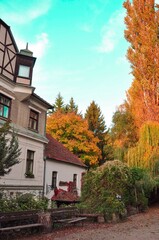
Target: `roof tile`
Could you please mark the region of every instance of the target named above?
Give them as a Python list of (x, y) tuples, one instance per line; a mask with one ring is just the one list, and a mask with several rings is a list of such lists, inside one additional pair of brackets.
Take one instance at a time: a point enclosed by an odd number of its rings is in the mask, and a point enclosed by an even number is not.
[(46, 157), (50, 159), (56, 160), (62, 162), (71, 163), (69, 164), (77, 165), (82, 167), (86, 167), (86, 165), (75, 155), (71, 152), (62, 144), (53, 138), (50, 134), (46, 134), (46, 136), (49, 141), (46, 147), (45, 154)]

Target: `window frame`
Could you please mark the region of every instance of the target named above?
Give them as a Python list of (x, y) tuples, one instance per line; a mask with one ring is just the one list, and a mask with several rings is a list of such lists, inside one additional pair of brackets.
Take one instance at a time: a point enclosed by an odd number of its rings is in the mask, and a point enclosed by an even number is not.
[[(0, 97), (1, 97), (9, 101), (9, 105), (5, 104), (6, 103), (1, 102), (1, 98), (0, 101), (0, 108), (2, 105), (2, 116), (0, 113), (0, 118), (9, 119), (10, 117), (11, 107), (11, 103), (12, 99), (5, 95), (1, 93), (0, 92)], [(4, 114), (4, 110), (5, 106), (8, 110), (7, 118)]]
[(57, 187), (57, 176), (58, 172), (56, 171), (52, 171), (52, 177), (51, 181), (52, 179), (51, 184), (51, 188), (54, 189)]
[(73, 182), (75, 187), (77, 187), (77, 174), (73, 174)]
[(33, 169), (34, 171), (34, 165), (35, 151), (27, 149), (29, 150), (27, 150), (26, 165), (26, 169), (25, 176), (29, 178), (33, 178), (34, 176)]
[[(39, 119), (39, 112), (36, 111), (32, 109), (30, 109), (29, 124), (29, 129), (33, 131), (38, 131)], [(36, 115), (37, 117), (38, 118), (34, 118), (32, 115), (32, 113)], [(36, 123), (36, 127), (34, 129), (34, 123)]]

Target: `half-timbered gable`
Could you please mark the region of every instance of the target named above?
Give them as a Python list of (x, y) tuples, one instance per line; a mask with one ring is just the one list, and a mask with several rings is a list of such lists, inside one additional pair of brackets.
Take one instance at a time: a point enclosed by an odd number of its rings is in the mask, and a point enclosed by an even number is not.
[(16, 54), (18, 53), (18, 49), (14, 39), (10, 30), (10, 27), (0, 19), (0, 73), (11, 80), (14, 81), (15, 77), (15, 73), (16, 59)]

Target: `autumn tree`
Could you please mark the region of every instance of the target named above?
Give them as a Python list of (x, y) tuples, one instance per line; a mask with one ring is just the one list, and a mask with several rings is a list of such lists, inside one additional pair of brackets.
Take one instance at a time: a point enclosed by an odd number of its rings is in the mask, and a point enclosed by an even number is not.
[(125, 22), (126, 26), (125, 35), (126, 40), (131, 44), (127, 52), (127, 57), (131, 63), (132, 73), (134, 77), (134, 80), (132, 85), (128, 92), (128, 100), (137, 125), (140, 127), (145, 121), (159, 121), (159, 40), (158, 36), (159, 16), (158, 6), (154, 4), (154, 0), (135, 0), (131, 1), (127, 0), (124, 3), (124, 7), (126, 8), (127, 14), (125, 18)]
[(127, 163), (130, 167), (138, 167), (146, 169), (149, 169), (154, 176), (158, 176), (159, 172), (159, 124), (158, 122), (145, 122), (140, 129), (140, 134), (138, 143), (134, 147), (129, 149), (127, 155), (125, 159)]
[[(16, 164), (19, 163), (19, 157), (21, 153), (21, 151), (19, 148), (18, 140), (16, 134), (13, 130), (11, 132), (11, 128), (8, 122), (7, 123), (3, 125), (0, 129), (0, 176), (3, 176), (11, 171), (11, 167)], [(10, 134), (10, 138), (9, 136)]]
[(130, 111), (129, 111), (127, 102), (124, 102), (124, 104), (121, 104), (117, 109), (113, 115), (112, 119), (111, 136), (114, 148), (114, 157), (115, 159), (124, 160), (124, 156), (126, 153), (128, 148), (134, 146), (138, 140), (138, 130), (135, 124), (134, 119)]
[(125, 103), (121, 105), (117, 108), (117, 109), (113, 115), (112, 119), (112, 123), (111, 134), (114, 144), (119, 147), (126, 148), (130, 147), (135, 145), (138, 139), (138, 130), (136, 126), (135, 125), (133, 117), (126, 107), (126, 103)]
[(108, 152), (108, 146), (105, 146), (109, 144), (109, 151), (110, 149), (109, 137), (105, 122), (104, 117), (102, 114), (100, 107), (94, 102), (96, 101), (92, 101), (90, 104), (90, 106), (86, 109), (85, 118), (88, 122), (89, 130), (91, 130), (94, 134), (95, 136), (99, 138), (100, 142), (99, 140), (98, 147), (100, 148), (102, 155), (101, 153), (101, 158), (100, 160), (102, 164), (110, 155)]
[(89, 166), (93, 166), (98, 164), (98, 160), (100, 156), (100, 149), (96, 146), (99, 141), (99, 139), (98, 138), (94, 136), (93, 132), (88, 129), (88, 125), (87, 121), (83, 119), (80, 115), (75, 114), (74, 112), (70, 113), (65, 113), (65, 114), (59, 111), (48, 116), (47, 123), (47, 132), (53, 137), (60, 142), (72, 152), (80, 158), (83, 162)]

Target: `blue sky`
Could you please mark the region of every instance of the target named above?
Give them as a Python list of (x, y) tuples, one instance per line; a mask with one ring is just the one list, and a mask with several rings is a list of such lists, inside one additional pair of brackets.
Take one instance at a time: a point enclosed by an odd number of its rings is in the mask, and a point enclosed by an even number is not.
[(111, 123), (112, 116), (115, 111), (117, 106), (121, 104), (126, 97), (126, 92), (130, 86), (132, 79), (130, 65), (125, 56), (128, 46), (128, 44), (124, 38), (124, 16), (125, 12), (122, 6), (123, 0), (29, 0), (25, 1), (19, 0), (0, 0), (0, 16), (11, 28), (14, 37), (19, 49), (24, 49), (27, 41), (29, 44), (29, 49), (34, 52), (34, 55), (37, 59), (34, 69), (33, 84), (36, 88), (35, 92), (49, 102), (54, 103), (59, 91), (67, 104), (72, 96), (75, 102), (78, 106), (83, 115), (93, 99), (99, 105), (105, 118), (106, 124), (109, 127)]

